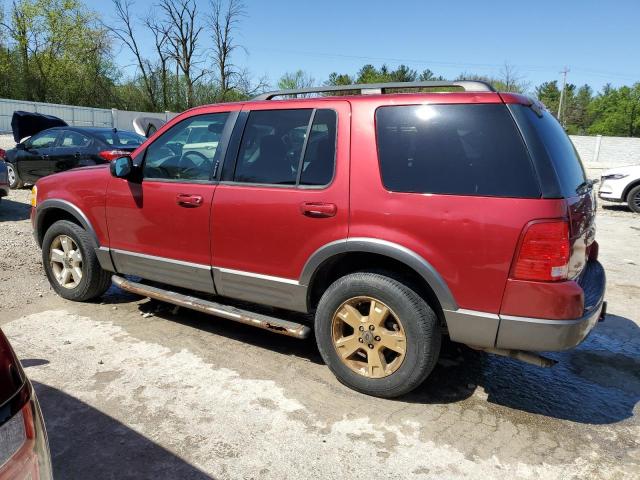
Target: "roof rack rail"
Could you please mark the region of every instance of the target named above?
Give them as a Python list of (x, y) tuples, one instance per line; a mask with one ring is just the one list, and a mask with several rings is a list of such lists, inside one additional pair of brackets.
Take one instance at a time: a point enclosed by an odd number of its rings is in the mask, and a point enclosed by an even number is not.
[(398, 82), (367, 84), (342, 85), (280, 90), (264, 93), (253, 98), (253, 100), (271, 100), (275, 97), (291, 95), (295, 95), (315, 93), (325, 93), (347, 91), (357, 91), (360, 95), (371, 94), (383, 94), (392, 89), (413, 89), (447, 87), (459, 87), (468, 92), (495, 92), (496, 90), (488, 83), (481, 81), (471, 81), (461, 80), (459, 81), (430, 81), (408, 82)]

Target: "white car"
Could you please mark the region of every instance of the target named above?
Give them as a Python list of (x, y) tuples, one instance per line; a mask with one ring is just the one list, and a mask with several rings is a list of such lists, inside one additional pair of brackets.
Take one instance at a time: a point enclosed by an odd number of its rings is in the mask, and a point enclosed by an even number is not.
[(599, 198), (609, 201), (616, 202), (626, 202), (631, 210), (640, 214), (640, 165), (634, 165), (632, 166), (619, 167), (605, 171), (601, 177), (601, 182), (599, 190)]

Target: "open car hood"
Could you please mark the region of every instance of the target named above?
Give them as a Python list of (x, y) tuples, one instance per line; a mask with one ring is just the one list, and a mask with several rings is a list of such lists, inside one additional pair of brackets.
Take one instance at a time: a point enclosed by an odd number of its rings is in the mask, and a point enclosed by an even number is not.
[(14, 140), (18, 143), (24, 138), (29, 137), (46, 129), (54, 127), (69, 126), (66, 122), (59, 118), (54, 116), (22, 111), (15, 111), (13, 114), (11, 124)]

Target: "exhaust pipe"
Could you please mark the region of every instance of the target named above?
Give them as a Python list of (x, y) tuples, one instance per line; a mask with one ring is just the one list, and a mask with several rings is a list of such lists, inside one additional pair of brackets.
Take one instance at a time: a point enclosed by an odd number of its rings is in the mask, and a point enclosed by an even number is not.
[(488, 347), (470, 347), (477, 350), (481, 350), (493, 354), (513, 358), (539, 367), (546, 368), (552, 367), (558, 363), (556, 360), (550, 359), (542, 356), (536, 353), (519, 350), (500, 349)]

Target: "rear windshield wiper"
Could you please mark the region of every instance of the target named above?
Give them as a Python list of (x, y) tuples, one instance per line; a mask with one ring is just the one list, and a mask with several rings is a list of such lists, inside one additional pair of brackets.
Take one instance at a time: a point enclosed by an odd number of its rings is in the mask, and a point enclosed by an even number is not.
[(589, 192), (598, 181), (599, 180), (592, 179), (594, 180), (588, 179), (587, 179), (576, 187), (576, 193), (579, 194), (583, 194)]

